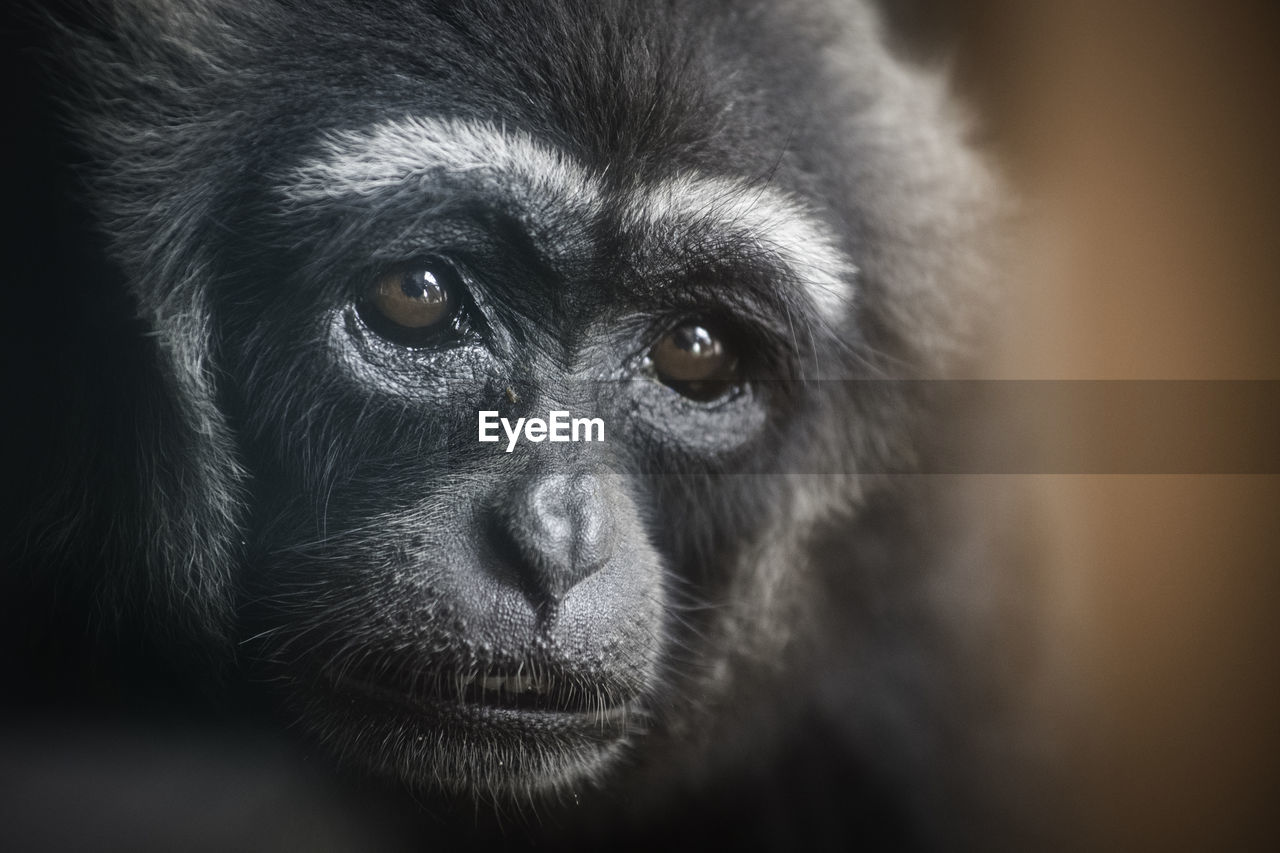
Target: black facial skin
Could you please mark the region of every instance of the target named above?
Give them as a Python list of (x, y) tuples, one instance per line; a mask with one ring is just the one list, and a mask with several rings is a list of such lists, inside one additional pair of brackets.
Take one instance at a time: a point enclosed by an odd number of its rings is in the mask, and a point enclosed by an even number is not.
[[(917, 821), (940, 797), (921, 766), (890, 774), (903, 703), (935, 713), (927, 698), (898, 696), (894, 666), (918, 641), (878, 622), (887, 611), (927, 624), (932, 604), (919, 590), (930, 558), (928, 503), (865, 474), (909, 467), (915, 436), (931, 427), (912, 386), (871, 380), (944, 376), (968, 345), (988, 269), (979, 246), (993, 216), (991, 181), (944, 109), (934, 81), (903, 70), (878, 42), (876, 21), (862, 5), (750, 2), (639, 4), (576, 0), (280, 4), (256, 0), (225, 9), (124, 3), (117, 18), (76, 7), (29, 14), (26, 26), (49, 73), (28, 108), (43, 171), (26, 189), (50, 199), (28, 225), (17, 323), (5, 345), (36, 369), (5, 378), (18, 407), (4, 579), (4, 644), (23, 720), (56, 708), (97, 720), (101, 709), (285, 734), (319, 771), (380, 790), (431, 840), (465, 845), (513, 838), (621, 846), (779, 834), (789, 845), (857, 838), (902, 846), (929, 834)], [(590, 217), (548, 203), (537, 214), (464, 175), (305, 203), (286, 190), (332, 135), (417, 116), (490, 123), (561, 153), (601, 184), (604, 202)], [(835, 310), (778, 253), (733, 233), (639, 225), (625, 214), (639, 190), (687, 174), (783, 193), (824, 227), (857, 270)], [(486, 444), (475, 440), (479, 410), (515, 421), (560, 410), (606, 423), (605, 442)], [(857, 698), (825, 673), (856, 669)], [(808, 794), (786, 805), (797, 776)]]
[[(226, 275), (224, 350), (239, 394), (227, 401), (252, 470), (268, 472), (251, 544), (245, 627), (265, 678), (284, 678), (286, 702), (313, 733), (378, 770), (422, 784), (412, 766), (429, 767), (448, 790), (505, 798), (546, 795), (607, 773), (624, 747), (656, 723), (655, 695), (673, 678), (672, 650), (692, 646), (699, 617), (682, 626), (671, 616), (688, 602), (723, 596), (730, 552), (706, 555), (684, 535), (658, 551), (654, 535), (674, 513), (708, 512), (683, 494), (659, 496), (655, 479), (740, 470), (785, 423), (777, 404), (785, 389), (751, 385), (746, 370), (777, 369), (802, 355), (778, 340), (738, 358), (731, 348), (752, 339), (704, 329), (746, 327), (760, 340), (771, 333), (740, 308), (707, 297), (676, 307), (652, 298), (649, 268), (617, 258), (622, 241), (605, 232), (591, 243), (539, 246), (534, 236), (491, 235), (488, 216), (451, 215), (442, 221), (419, 216), (412, 233), (391, 232), (417, 256), (368, 274), (346, 257), (346, 241), (289, 252), (295, 223), (280, 225), (279, 250), (264, 250), (272, 223), (251, 227), (260, 251), (277, 258), (279, 281)], [(476, 442), (476, 412), (495, 409), (511, 421), (560, 409), (607, 423), (604, 444), (523, 444), (511, 456)], [(437, 321), (406, 329), (388, 314), (414, 319), (400, 280), (428, 268), (451, 289)], [(692, 325), (719, 354), (702, 383), (673, 356), (672, 336)], [(345, 228), (380, 235), (379, 199), (344, 204)], [(711, 508), (745, 523), (762, 523), (742, 504)], [(688, 291), (680, 276), (670, 276), (664, 287)], [(281, 414), (307, 427), (281, 430)], [(389, 753), (382, 743), (409, 744)]]

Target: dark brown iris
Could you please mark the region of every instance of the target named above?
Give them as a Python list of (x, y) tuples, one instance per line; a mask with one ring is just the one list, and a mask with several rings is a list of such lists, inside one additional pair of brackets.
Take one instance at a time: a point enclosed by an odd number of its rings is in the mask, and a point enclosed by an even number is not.
[(394, 270), (384, 274), (375, 281), (368, 301), (381, 316), (394, 325), (407, 329), (421, 330), (439, 324), (450, 317), (455, 307), (455, 298), (444, 275), (428, 267), (421, 266)]
[(720, 337), (707, 327), (697, 322), (687, 322), (672, 329), (657, 344), (650, 353), (650, 359), (660, 379), (666, 384), (688, 397), (699, 400), (710, 400), (725, 394), (738, 379), (737, 360)]

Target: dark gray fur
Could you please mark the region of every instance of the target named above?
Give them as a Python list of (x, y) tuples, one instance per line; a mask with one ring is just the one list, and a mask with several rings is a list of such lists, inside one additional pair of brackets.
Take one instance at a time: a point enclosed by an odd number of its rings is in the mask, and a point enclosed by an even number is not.
[[(982, 614), (952, 606), (934, 587), (948, 550), (929, 498), (876, 472), (908, 470), (929, 422), (913, 385), (844, 380), (943, 378), (960, 368), (991, 305), (990, 245), (998, 194), (938, 76), (907, 68), (885, 50), (877, 18), (864, 3), (808, 2), (265, 2), (131, 0), (31, 19), (43, 34), (58, 175), (78, 211), (67, 228), (88, 246), (52, 265), (80, 304), (68, 309), (43, 373), (11, 393), (39, 395), (41, 382), (69, 390), (23, 422), (39, 449), (26, 459), (6, 587), (15, 656), (38, 709), (50, 696), (73, 705), (126, 695), (154, 696), (161, 680), (255, 719), (259, 691), (327, 755), (426, 797), (455, 796), (553, 837), (594, 837), (637, 825), (666, 840), (701, 821), (672, 803), (708, 801), (707, 817), (840, 847), (847, 831), (902, 844), (932, 840), (937, 804), (952, 791), (936, 762), (963, 760), (950, 742), (983, 675), (950, 676), (949, 640)], [(523, 291), (494, 274), (505, 329), (504, 372), (479, 378), (489, 355), (442, 370), (427, 355), (379, 368), (391, 355), (371, 350), (367, 389), (344, 387), (327, 321), (374, 258), (393, 257), (423, 212), (404, 192), (353, 203), (291, 205), (279, 195), (297, 166), (320, 155), (325, 134), (416, 115), (492, 122), (565, 152), (617, 193), (690, 170), (785, 191), (819, 214), (858, 268), (843, 317), (822, 317), (772, 280), (741, 277), (720, 296), (647, 289), (662, 263), (751, 267), (756, 259), (739, 246), (692, 250), (608, 223), (547, 223), (555, 269), (520, 268)], [(608, 361), (615, 349), (596, 338), (600, 318), (628, 320), (683, 300), (742, 315), (781, 353), (765, 370), (785, 389), (758, 399), (762, 425), (745, 454), (769, 470), (750, 477), (723, 417), (661, 409), (667, 434), (642, 424), (596, 459), (625, 534), (612, 591), (546, 659), (604, 673), (599, 683), (559, 677), (564, 689), (637, 691), (632, 720), (604, 750), (578, 734), (534, 730), (423, 744), (423, 729), (315, 693), (312, 682), (352, 669), (400, 683), (444, 666), (513, 667), (525, 652), (501, 639), (525, 617), (464, 618), (450, 602), (477, 594), (467, 577), (510, 556), (484, 532), (525, 523), (488, 510), (489, 496), (516, 492), (540, 465), (476, 453), (472, 401), (610, 401), (581, 366)], [(57, 316), (60, 287), (33, 259), (29, 317)], [(877, 803), (841, 820), (847, 799)]]

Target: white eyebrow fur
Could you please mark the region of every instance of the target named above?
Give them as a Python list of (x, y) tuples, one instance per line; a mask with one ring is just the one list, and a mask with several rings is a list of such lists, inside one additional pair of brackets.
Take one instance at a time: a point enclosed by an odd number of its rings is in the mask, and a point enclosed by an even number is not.
[(379, 124), (369, 129), (329, 133), (323, 140), (324, 155), (296, 170), (284, 193), (289, 200), (303, 202), (365, 195), (418, 182), (425, 184), (450, 176), (465, 176), (469, 182), (492, 189), (534, 211), (553, 203), (598, 208), (598, 187), (586, 170), (552, 147), (540, 143), (526, 133), (508, 130), (488, 122), (413, 117)]
[(858, 269), (836, 245), (835, 236), (800, 203), (774, 188), (731, 179), (684, 173), (638, 193), (627, 210), (641, 224), (685, 230), (692, 224), (732, 235), (777, 258), (802, 286), (823, 317), (834, 323), (846, 314), (852, 294), (852, 281)]
[[(572, 212), (576, 216), (599, 216), (604, 210), (604, 190), (597, 179), (567, 155), (521, 131), (509, 130), (489, 122), (415, 117), (381, 123), (368, 129), (333, 132), (323, 139), (323, 155), (297, 169), (283, 192), (287, 200), (301, 203), (369, 195), (382, 190), (461, 177), (517, 204), (528, 213)], [(838, 248), (833, 234), (798, 201), (773, 188), (730, 179), (685, 173), (633, 191), (623, 206), (624, 227), (719, 231), (751, 244), (778, 259), (790, 271), (823, 316), (834, 323), (847, 312), (856, 267)]]

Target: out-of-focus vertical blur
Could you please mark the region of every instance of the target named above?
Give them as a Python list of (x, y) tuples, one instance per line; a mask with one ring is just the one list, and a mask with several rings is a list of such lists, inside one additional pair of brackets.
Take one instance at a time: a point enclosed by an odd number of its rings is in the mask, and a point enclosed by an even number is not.
[[(975, 100), (1024, 200), (1029, 226), (1001, 353), (989, 369), (993, 377), (1080, 380), (1276, 379), (1280, 377), (1280, 34), (1274, 4), (1248, 2), (967, 0), (955, 4), (902, 3), (927, 23), (949, 26), (961, 35), (957, 69), (960, 88)], [(1067, 849), (1243, 850), (1280, 848), (1280, 485), (1261, 465), (1256, 474), (1044, 475), (1031, 478), (1045, 535), (1039, 566), (1047, 589), (1040, 616), (1048, 659), (1031, 722), (1054, 745), (1065, 789), (1047, 811)], [(1107, 411), (1089, 411), (1055, 429), (1088, 431), (1108, 443)]]

